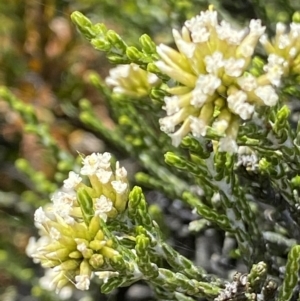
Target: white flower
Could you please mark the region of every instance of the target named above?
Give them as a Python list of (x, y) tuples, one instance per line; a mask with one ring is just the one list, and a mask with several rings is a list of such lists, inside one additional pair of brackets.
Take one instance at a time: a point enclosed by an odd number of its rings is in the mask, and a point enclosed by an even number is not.
[(47, 246), (50, 242), (50, 237), (48, 236), (41, 236), (37, 241), (35, 237), (30, 237), (28, 244), (26, 248), (26, 253), (28, 256), (33, 258), (34, 263), (38, 263), (41, 261), (39, 255), (41, 249), (45, 246)]
[(35, 221), (38, 225), (41, 224), (42, 224), (48, 221), (49, 219), (46, 215), (42, 207), (40, 207), (35, 211), (34, 215), (34, 219)]
[(284, 49), (291, 45), (291, 40), (288, 34), (285, 34), (281, 35), (278, 39), (278, 45), (279, 49)]
[(58, 207), (62, 205), (66, 205), (71, 206), (73, 205), (75, 200), (76, 200), (76, 194), (73, 194), (69, 192), (58, 191), (57, 193), (53, 194), (53, 197), (52, 195), (51, 199), (53, 203), (53, 207)]
[(76, 285), (75, 283), (75, 285), (77, 289), (82, 290), (88, 290), (90, 285), (90, 277), (87, 275), (77, 275), (75, 278)]
[[(56, 272), (52, 270), (54, 269), (46, 269), (44, 276), (39, 279), (39, 283), (43, 289), (54, 292), (53, 291), (55, 290), (55, 282), (53, 282), (53, 278), (54, 280), (58, 275), (61, 272)], [(57, 291), (58, 295), (61, 300), (65, 300), (69, 299), (72, 295), (72, 293), (73, 291), (71, 286), (66, 286)]]
[(256, 20), (252, 19), (250, 22), (249, 26), (250, 30), (250, 36), (251, 34), (259, 37), (263, 34), (264, 34), (266, 27), (261, 25), (261, 20)]
[(164, 98), (165, 106), (162, 108), (167, 111), (166, 112), (168, 116), (176, 113), (180, 110), (179, 101), (179, 97), (177, 96), (170, 96), (172, 97), (167, 96)]
[(243, 59), (239, 59), (229, 58), (228, 60), (224, 61), (224, 68), (227, 75), (234, 77), (238, 77), (242, 74), (244, 70), (245, 60)]
[(96, 199), (95, 204), (95, 215), (98, 216), (100, 216), (105, 222), (107, 219), (107, 214), (105, 214), (109, 212), (113, 209), (113, 205), (112, 201), (103, 195), (101, 195), (101, 197)]
[(99, 169), (98, 171), (97, 169), (96, 175), (99, 181), (103, 184), (107, 184), (110, 180), (112, 176), (112, 171), (107, 171), (103, 169)]
[(94, 153), (90, 155), (85, 157), (83, 160), (83, 166), (81, 169), (81, 174), (84, 175), (94, 175), (99, 167), (99, 164), (101, 159), (100, 154)]
[(176, 113), (171, 116), (167, 116), (163, 118), (159, 119), (160, 129), (165, 132), (168, 133), (174, 132), (175, 128), (176, 124), (177, 125), (186, 119), (190, 114), (190, 112), (189, 111), (185, 109), (181, 109), (180, 111)]
[(292, 22), (290, 25), (290, 34), (293, 39), (298, 39), (300, 36), (300, 23), (296, 23)]
[(51, 208), (51, 212), (52, 212), (58, 215), (64, 219), (66, 223), (71, 224), (75, 223), (74, 222), (74, 218), (70, 216), (70, 214), (72, 210), (75, 199), (76, 201), (76, 196), (68, 193), (62, 192), (61, 191), (53, 195), (52, 199), (53, 205)]
[(79, 175), (72, 171), (71, 172), (70, 170), (68, 179), (64, 180), (64, 187), (67, 189), (75, 189), (80, 182), (81, 184), (82, 179)]
[(275, 91), (273, 87), (271, 85), (267, 85), (265, 86), (260, 86), (254, 90), (254, 93), (263, 101), (265, 105), (270, 106), (275, 106), (278, 100), (278, 96)]
[(193, 135), (193, 136), (198, 137), (204, 136), (206, 135), (207, 125), (204, 121), (198, 118), (191, 116), (190, 117), (191, 123), (190, 125), (191, 131)]
[(256, 78), (252, 75), (250, 74), (246, 74), (248, 75), (238, 78), (237, 81), (238, 85), (240, 86), (242, 90), (246, 91), (250, 91), (249, 92), (257, 88), (257, 82)]
[(110, 163), (111, 155), (108, 153), (101, 154), (97, 153), (94, 153), (90, 155), (85, 157), (83, 160), (83, 166), (81, 169), (81, 174), (84, 175), (94, 175), (99, 168), (101, 168), (105, 169), (110, 167)]
[(109, 74), (110, 76), (105, 79), (107, 80), (105, 80), (108, 85), (114, 85), (117, 80), (121, 77), (125, 78), (129, 76), (130, 72), (130, 65), (120, 65), (115, 68), (111, 69), (110, 68)]
[(153, 85), (154, 87), (160, 81), (158, 77), (154, 74), (146, 71), (140, 68), (135, 64), (133, 63), (129, 65), (120, 65), (110, 70), (109, 75), (105, 80), (106, 84), (113, 87), (113, 92), (118, 94), (122, 94), (135, 97), (146, 96)]
[(183, 124), (176, 132), (169, 135), (172, 141), (172, 146), (173, 144), (176, 148), (180, 144), (182, 139), (189, 133), (191, 129), (190, 130), (190, 125), (191, 121), (189, 117), (188, 119), (185, 120)]
[(119, 180), (126, 179), (127, 177), (127, 172), (125, 168), (124, 167), (120, 167), (119, 164), (119, 162), (116, 162), (116, 171), (115, 169), (116, 179)]
[(264, 66), (263, 70), (266, 72), (267, 72), (267, 76), (270, 82), (275, 86), (279, 86), (281, 82), (281, 78), (284, 73), (284, 68), (286, 68), (288, 64), (286, 60), (284, 58), (274, 54), (270, 54), (268, 58), (268, 64)]
[(230, 23), (226, 22), (227, 21), (222, 20), (220, 24), (216, 26), (216, 31), (219, 39), (221, 40), (225, 40), (228, 44), (233, 45), (239, 45), (243, 39), (246, 33), (246, 30), (236, 30), (231, 27)]
[[(212, 127), (222, 136), (229, 134), (233, 119), (237, 130), (240, 122), (251, 118), (256, 105), (268, 105), (276, 100), (276, 92), (269, 96), (264, 94), (262, 102), (253, 92), (261, 85), (279, 85), (281, 77), (288, 67), (285, 62), (273, 62), (271, 57), (268, 65), (265, 69), (266, 74), (256, 78), (252, 75), (247, 73), (247, 69), (251, 66), (253, 54), (260, 38), (264, 33), (266, 28), (262, 26), (260, 20), (251, 20), (248, 28), (237, 30), (231, 27), (230, 23), (223, 21), (219, 24), (216, 11), (210, 7), (208, 11), (202, 12), (197, 16), (186, 22), (181, 31), (173, 30), (173, 35), (178, 51), (162, 44), (156, 49), (161, 59), (156, 65), (161, 72), (170, 77), (176, 85), (165, 89), (172, 96), (166, 96), (164, 108), (167, 116), (159, 120), (161, 130), (167, 133), (172, 140), (173, 145), (178, 146), (183, 138), (190, 132), (197, 137), (207, 135), (207, 128)], [(272, 46), (265, 37), (260, 39), (265, 42), (264, 46), (272, 50)], [(238, 136), (231, 134), (231, 141)], [(226, 139), (221, 144), (226, 145)], [(235, 114), (241, 118), (236, 119)], [(231, 150), (236, 149), (233, 145)]]
[(254, 106), (246, 102), (247, 98), (247, 94), (240, 90), (232, 94), (227, 98), (228, 104), (229, 109), (233, 112), (238, 115), (244, 120), (249, 119), (254, 111)]
[(123, 183), (120, 181), (112, 181), (111, 183), (113, 188), (116, 192), (118, 194), (122, 194), (126, 191), (128, 186), (127, 183)]
[(212, 128), (220, 135), (223, 135), (228, 127), (229, 126), (229, 122), (227, 120), (221, 119), (222, 120), (217, 120), (212, 124)]
[(208, 73), (215, 74), (215, 75), (218, 73), (219, 69), (223, 67), (224, 65), (223, 55), (221, 52), (217, 51), (210, 55), (205, 56), (204, 61), (206, 66), (206, 70)]
[[(196, 49), (196, 44), (190, 41), (188, 41), (184, 40), (180, 33), (175, 29), (173, 29), (172, 32), (174, 39), (176, 45), (181, 54), (184, 54), (188, 59), (192, 59)], [(182, 30), (182, 35), (184, 35), (187, 30), (186, 26), (185, 28), (184, 26)]]
[(206, 12), (201, 12), (200, 16), (197, 16), (185, 22), (185, 26), (190, 30), (192, 39), (194, 43), (198, 43), (207, 42), (210, 36), (210, 32), (211, 28), (215, 27), (217, 23), (217, 12), (215, 11), (204, 11)]
[(77, 244), (77, 250), (80, 252), (85, 252), (87, 249), (87, 247), (85, 243), (81, 242), (82, 243)]
[(221, 82), (221, 80), (216, 76), (212, 74), (203, 75), (201, 74), (198, 78), (196, 84), (196, 89), (200, 89), (204, 94), (209, 95), (213, 95), (216, 89), (220, 86)]
[(191, 105), (192, 105), (197, 108), (201, 108), (205, 103), (208, 97), (207, 95), (203, 93), (202, 89), (200, 87), (196, 87), (192, 92)]

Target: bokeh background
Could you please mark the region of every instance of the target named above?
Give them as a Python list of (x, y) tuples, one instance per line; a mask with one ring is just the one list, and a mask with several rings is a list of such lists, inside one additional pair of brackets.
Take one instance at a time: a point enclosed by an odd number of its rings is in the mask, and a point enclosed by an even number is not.
[[(70, 164), (62, 168), (63, 160), (57, 161), (58, 153), (74, 159), (78, 152), (85, 153), (109, 151), (125, 162), (132, 172), (137, 171), (141, 168), (130, 154), (119, 149), (118, 145), (95, 131), (89, 130), (79, 117), (79, 108), (81, 99), (88, 99), (91, 103), (95, 114), (107, 128), (114, 129), (116, 121), (111, 115), (104, 96), (89, 83), (88, 75), (93, 70), (105, 79), (111, 66), (103, 53), (98, 52), (76, 32), (75, 26), (71, 23), (70, 14), (77, 9), (87, 15), (92, 21), (105, 23), (107, 27), (116, 31), (130, 45), (138, 46), (138, 38), (146, 32), (157, 43), (172, 44), (171, 28), (178, 28), (189, 18), (207, 8), (208, 4), (213, 4), (223, 17), (235, 23), (242, 24), (252, 18), (261, 18), (272, 30), (277, 21), (289, 22), (294, 11), (300, 9), (298, 1), (234, 1), (166, 0), (72, 0), (1, 0), (0, 7), (0, 85), (8, 87), (13, 94), (24, 103), (34, 106), (41, 127), (28, 131), (23, 117), (4, 100), (0, 98), (0, 301), (71, 300), (151, 300), (151, 292), (145, 285), (139, 284), (129, 289), (122, 289), (109, 296), (102, 296), (96, 284), (89, 292), (74, 292), (61, 296), (47, 290), (41, 279), (44, 271), (26, 256), (26, 248), (29, 238), (36, 234), (33, 223), (34, 210), (47, 202), (51, 193), (60, 186), (67, 171), (72, 168), (72, 159), (66, 159)], [(179, 201), (167, 199), (157, 191), (148, 191), (149, 198), (163, 210), (170, 230), (170, 241), (185, 255), (199, 261), (211, 260), (221, 247), (219, 232), (211, 231), (199, 237), (188, 232), (187, 225), (194, 217)], [(34, 131), (42, 130), (44, 125), (59, 148), (46, 147), (47, 141), (42, 141)]]

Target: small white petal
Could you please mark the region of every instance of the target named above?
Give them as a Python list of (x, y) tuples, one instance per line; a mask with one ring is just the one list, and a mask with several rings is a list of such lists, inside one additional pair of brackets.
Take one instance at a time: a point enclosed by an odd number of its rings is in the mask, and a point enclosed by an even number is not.
[(254, 106), (246, 102), (247, 98), (247, 94), (240, 90), (228, 96), (227, 100), (229, 109), (234, 113), (238, 115), (244, 120), (245, 120), (249, 119), (252, 115), (254, 111)]
[(206, 70), (208, 73), (217, 74), (220, 68), (222, 68), (224, 65), (223, 54), (220, 52), (216, 51), (210, 56), (205, 56), (204, 61), (206, 66)]
[(99, 181), (103, 184), (107, 184), (110, 180), (112, 176), (113, 173), (111, 171), (107, 171), (103, 169), (99, 169), (98, 171), (97, 169), (96, 175)]
[(117, 192), (115, 193), (122, 194), (126, 191), (128, 185), (126, 184), (128, 183), (123, 183), (120, 181), (113, 181), (111, 182), (113, 189)]
[(75, 278), (76, 285), (75, 283), (75, 285), (77, 289), (82, 290), (88, 290), (90, 285), (90, 277), (87, 275), (77, 275)]
[(224, 62), (224, 66), (226, 74), (233, 77), (237, 77), (241, 75), (244, 69), (245, 61), (244, 59), (238, 59), (230, 58)]
[(219, 135), (223, 135), (228, 127), (229, 126), (229, 122), (227, 120), (221, 119), (222, 120), (217, 120), (213, 123), (212, 127)]
[(209, 95), (213, 95), (215, 91), (220, 85), (221, 84), (221, 80), (216, 76), (212, 74), (208, 74), (206, 75), (200, 74), (196, 82), (196, 89), (200, 89), (204, 94)]
[(79, 183), (81, 183), (82, 179), (79, 175), (72, 171), (71, 172), (70, 170), (68, 179), (64, 180), (64, 187), (67, 189), (72, 189), (76, 188)]
[(191, 131), (193, 135), (193, 136), (198, 137), (204, 136), (206, 135), (207, 127), (207, 123), (202, 120), (196, 117), (191, 116), (189, 117), (191, 121), (190, 125)]
[(266, 86), (261, 86), (256, 89), (255, 89), (254, 93), (263, 101), (265, 105), (270, 106), (275, 106), (278, 100), (278, 96), (275, 91), (273, 87), (270, 85), (264, 85)]
[(127, 177), (127, 170), (123, 167), (119, 167), (118, 163), (120, 162), (117, 162), (116, 167), (116, 172), (115, 170), (116, 178), (119, 179), (126, 179)]
[(112, 201), (103, 195), (101, 195), (99, 199), (98, 197), (95, 201), (95, 205), (94, 203), (95, 209), (95, 215), (99, 215), (101, 213), (107, 213), (111, 211), (113, 207), (113, 205)]
[(204, 94), (201, 88), (197, 88), (197, 86), (192, 92), (192, 96), (190, 104), (197, 108), (201, 108), (203, 106), (206, 101), (208, 97), (208, 95)]
[(246, 74), (248, 75), (238, 78), (237, 81), (238, 85), (240, 86), (242, 90), (247, 91), (253, 91), (256, 87), (257, 89), (257, 82), (256, 78), (252, 75), (250, 74)]
[(250, 22), (249, 26), (250, 30), (250, 34), (253, 34), (257, 36), (262, 36), (260, 35), (264, 34), (266, 27), (261, 25), (261, 20), (256, 20), (252, 19)]
[(41, 224), (45, 222), (50, 219), (46, 216), (46, 215), (42, 207), (40, 207), (35, 211), (34, 216), (35, 223), (36, 222), (39, 224)]
[(87, 250), (87, 248), (86, 244), (82, 243), (81, 243), (77, 245), (77, 249), (79, 252), (83, 252)]

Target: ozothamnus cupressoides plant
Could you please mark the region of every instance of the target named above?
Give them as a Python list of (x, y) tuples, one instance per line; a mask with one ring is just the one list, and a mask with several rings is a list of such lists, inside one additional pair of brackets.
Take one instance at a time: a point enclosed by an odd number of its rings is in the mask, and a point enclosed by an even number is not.
[[(195, 297), (203, 297), (210, 300), (290, 300), (295, 292), (299, 294), (298, 283), (300, 226), (299, 212), (300, 170), (300, 122), (292, 124), (289, 103), (292, 98), (299, 97), (300, 55), (300, 32), (299, 15), (295, 13), (291, 25), (277, 24), (274, 37), (268, 37), (260, 20), (251, 20), (247, 28), (237, 29), (224, 20), (219, 21), (217, 13), (212, 7), (184, 23), (181, 31), (172, 30), (177, 50), (163, 44), (157, 45), (145, 34), (140, 39), (141, 49), (126, 44), (121, 37), (101, 24), (92, 24), (90, 20), (78, 12), (72, 13), (72, 19), (79, 30), (96, 49), (106, 52), (109, 60), (120, 65), (111, 71), (105, 85), (95, 74), (90, 78), (114, 102), (128, 102), (119, 121), (138, 134), (144, 133), (145, 137), (135, 144), (139, 149), (139, 160), (148, 167), (146, 158), (165, 155), (161, 151), (169, 148), (164, 161), (172, 168), (187, 175), (182, 181), (177, 179), (180, 189), (168, 188), (168, 181), (163, 172), (140, 176), (144, 183), (180, 198), (192, 207), (200, 218), (234, 236), (238, 245), (237, 253), (244, 261), (250, 273), (242, 275), (237, 272), (232, 280), (215, 278), (167, 245), (158, 225), (151, 217), (141, 187), (130, 189), (125, 168), (111, 162), (110, 153), (92, 154), (82, 158), (83, 166), (78, 174), (71, 171), (62, 189), (53, 195), (51, 204), (36, 211), (35, 222), (41, 236), (37, 241), (31, 239), (27, 252), (45, 268), (54, 270), (51, 284), (56, 291), (72, 283), (79, 289), (88, 291), (92, 277), (101, 279), (101, 292), (108, 293), (120, 286), (129, 285), (139, 280), (145, 280), (154, 288), (157, 298), (164, 300), (191, 300)], [(126, 112), (132, 114), (135, 103), (151, 102), (149, 95), (153, 102), (153, 115), (160, 127), (152, 152), (147, 144), (149, 132), (126, 119)], [(269, 218), (261, 212), (263, 202), (273, 208), (275, 217)], [(190, 184), (203, 189), (201, 195), (188, 190)], [(127, 151), (134, 140), (121, 142)], [(85, 119), (88, 124), (97, 127), (96, 123)], [(164, 133), (171, 137), (171, 146)], [(156, 107), (158, 102), (166, 113)]]

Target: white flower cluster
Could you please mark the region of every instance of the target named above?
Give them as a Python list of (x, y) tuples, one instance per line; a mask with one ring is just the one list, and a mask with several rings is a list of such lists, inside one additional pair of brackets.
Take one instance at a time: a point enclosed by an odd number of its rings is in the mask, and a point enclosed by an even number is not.
[(162, 44), (157, 47), (157, 51), (161, 59), (156, 64), (160, 71), (176, 81), (179, 84), (166, 90), (172, 95), (165, 97), (165, 109), (167, 116), (160, 120), (161, 130), (169, 134), (175, 146), (179, 145), (183, 137), (191, 132), (195, 137), (205, 136), (209, 126), (220, 136), (225, 138), (220, 138), (220, 149), (224, 151), (237, 152), (236, 141), (237, 129), (229, 129), (233, 127), (238, 127), (240, 120), (246, 120), (251, 118), (256, 105), (273, 106), (277, 103), (278, 99), (275, 88), (279, 85), (282, 71), (278, 66), (282, 61), (270, 56), (268, 63), (264, 69), (265, 73), (258, 78), (246, 72), (250, 65), (255, 48), (259, 40), (265, 31), (265, 27), (261, 26), (261, 20), (251, 20), (248, 28), (240, 30), (235, 29), (226, 21), (218, 22), (216, 11), (210, 9), (187, 21), (180, 32), (174, 29), (173, 34), (178, 51)]
[[(94, 153), (83, 158), (83, 165), (80, 171), (80, 175), (72, 171), (64, 182), (64, 189), (54, 194), (52, 198), (52, 203), (44, 208), (40, 207), (36, 211), (34, 216), (35, 224), (40, 232), (40, 237), (37, 241), (33, 238), (30, 239), (27, 249), (27, 254), (33, 258), (36, 263), (40, 262), (44, 268), (52, 268), (52, 279), (48, 287), (54, 287), (58, 292), (71, 281), (79, 290), (88, 290), (92, 273), (104, 264), (105, 259), (117, 255), (117, 251), (113, 249), (111, 240), (106, 239), (100, 225), (100, 219), (107, 223), (108, 218), (114, 218), (125, 209), (127, 203), (129, 190), (128, 188), (127, 173), (124, 167), (120, 167), (117, 161), (115, 171), (111, 167), (111, 155), (107, 153), (102, 154)], [(90, 206), (85, 203), (86, 198), (92, 202), (92, 208), (90, 208), (90, 221), (87, 225), (84, 214), (85, 210), (84, 206)], [(85, 175), (89, 180), (90, 184), (84, 184)]]
[(263, 46), (266, 51), (269, 55), (268, 60), (268, 64), (266, 65), (264, 70), (267, 72), (270, 79), (274, 85), (278, 86), (280, 83), (280, 76), (286, 76), (290, 74), (300, 74), (300, 41), (299, 43), (300, 35), (300, 23), (292, 22), (289, 27), (290, 28), (289, 33), (287, 26), (282, 23), (277, 23), (276, 28), (276, 32), (275, 37), (270, 41), (265, 34), (260, 38), (260, 42)]
[(107, 85), (113, 87), (113, 92), (117, 94), (124, 94), (131, 97), (137, 98), (142, 97), (148, 95), (151, 88), (157, 85), (160, 81), (158, 77), (154, 74), (141, 69), (138, 65), (132, 63), (128, 65), (120, 65), (114, 68), (109, 71), (109, 75), (105, 80)]

